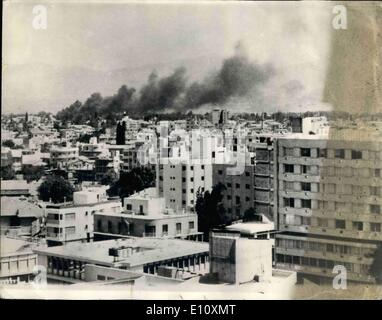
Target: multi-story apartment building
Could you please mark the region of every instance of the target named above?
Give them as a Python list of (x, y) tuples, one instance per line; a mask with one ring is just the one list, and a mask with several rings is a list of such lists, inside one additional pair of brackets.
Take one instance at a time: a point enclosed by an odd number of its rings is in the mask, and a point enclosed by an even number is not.
[(77, 160), (79, 156), (79, 152), (78, 147), (61, 147), (55, 146), (50, 150), (51, 164), (53, 168), (65, 168), (71, 163)]
[(76, 241), (83, 242), (91, 242), (93, 238), (94, 224), (94, 215), (99, 212), (121, 212), (121, 204), (119, 200), (108, 200), (105, 189), (101, 187), (99, 188), (90, 188), (82, 191), (74, 192), (73, 197), (73, 202), (57, 204), (50, 204), (46, 206), (47, 224), (47, 240), (49, 245), (58, 245), (63, 243)]
[(222, 202), (227, 211), (227, 215), (231, 216), (231, 220), (237, 220), (242, 218), (245, 212), (251, 208), (254, 208), (254, 179), (255, 181), (254, 172), (254, 164), (249, 164), (245, 165), (245, 169), (241, 172), (237, 174), (228, 174), (227, 168), (229, 168), (233, 165), (223, 164), (213, 164), (213, 187), (220, 183), (224, 185), (226, 189), (223, 192), (223, 197)]
[(197, 215), (192, 212), (187, 212), (185, 209), (177, 211), (166, 207), (164, 198), (158, 196), (157, 188), (147, 188), (124, 199), (124, 211), (119, 213), (113, 212), (96, 213), (95, 218), (95, 232), (101, 237), (126, 236), (164, 238), (178, 238), (196, 240), (202, 240), (203, 234), (197, 231)]
[(88, 159), (95, 160), (100, 157), (104, 157), (109, 156), (109, 151), (106, 144), (104, 143), (98, 143), (96, 137), (91, 137), (89, 143), (84, 144), (86, 143), (80, 145), (79, 155), (87, 157)]
[(227, 211), (233, 220), (242, 218), (247, 210), (253, 209), (256, 214), (264, 214), (273, 221), (274, 219), (274, 192), (273, 188), (274, 174), (274, 163), (273, 138), (269, 135), (255, 135), (251, 136), (251, 141), (246, 141), (245, 167), (235, 173), (228, 173), (227, 169), (233, 166), (231, 164), (223, 163), (213, 163), (213, 185), (220, 183), (224, 184), (226, 188), (223, 195), (223, 204)]
[(211, 114), (211, 120), (212, 124), (216, 126), (220, 125), (224, 125), (227, 121), (229, 116), (228, 110), (214, 109)]
[(380, 248), (382, 244), (382, 200), (381, 196), (382, 182), (381, 176), (382, 162), (382, 143), (357, 138), (357, 133), (353, 133), (349, 138), (333, 136), (330, 140), (313, 135), (294, 134), (278, 139), (277, 146), (278, 173), (277, 180), (278, 195), (277, 200), (278, 228), (281, 233), (277, 235), (276, 258), (278, 265), (297, 270), (303, 275), (329, 279), (338, 273), (333, 273), (333, 266), (340, 265), (346, 267), (348, 281), (375, 282), (377, 278), (374, 272), (378, 263), (382, 260)]
[(179, 162), (181, 163), (171, 164), (171, 163), (159, 165), (157, 184), (159, 194), (165, 198), (166, 202), (166, 206), (178, 210), (184, 208), (188, 210), (192, 210), (196, 203), (197, 195), (198, 191), (203, 192), (212, 189), (212, 163), (203, 164), (196, 162)]

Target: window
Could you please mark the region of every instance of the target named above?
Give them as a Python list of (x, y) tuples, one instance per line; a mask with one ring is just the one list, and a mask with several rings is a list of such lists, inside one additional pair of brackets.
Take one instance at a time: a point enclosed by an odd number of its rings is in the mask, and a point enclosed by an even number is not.
[(97, 275), (97, 279), (98, 281), (102, 281), (106, 280), (105, 276), (101, 275)]
[(232, 187), (232, 184), (231, 183), (227, 183), (227, 187), (230, 188)]
[(323, 218), (317, 218), (317, 225), (320, 227), (328, 227), (328, 220)]
[(213, 151), (212, 154), (212, 158), (215, 158), (215, 151)]
[(65, 220), (70, 221), (71, 221), (75, 220), (75, 213), (68, 213), (66, 214), (65, 215)]
[(235, 185), (236, 189), (239, 189), (240, 188), (240, 184), (236, 183)]
[(189, 224), (189, 228), (190, 230), (194, 229), (195, 226), (194, 221), (190, 221)]
[(163, 235), (167, 235), (168, 233), (168, 226), (169, 225), (166, 224), (162, 225), (162, 233)]
[(126, 207), (127, 210), (132, 210), (132, 205), (131, 204), (127, 204)]
[(311, 155), (311, 149), (309, 148), (301, 148), (301, 156), (304, 157), (310, 157)]
[(294, 203), (294, 198), (284, 198), (284, 206), (287, 207), (291, 207), (293, 208), (295, 204)]
[(324, 184), (324, 192), (327, 194), (332, 194), (336, 193), (336, 185), (331, 183), (327, 183), (329, 184)]
[(380, 178), (381, 176), (381, 170), (379, 169), (374, 169), (374, 177), (376, 177)]
[(190, 166), (190, 170), (193, 171), (194, 170), (194, 166)]
[(185, 194), (186, 193), (186, 189), (182, 189), (182, 193)]
[(294, 165), (292, 164), (284, 164), (284, 172), (287, 173), (294, 173)]
[(306, 182), (301, 182), (301, 190), (304, 191), (311, 191), (311, 184)]
[(194, 193), (194, 189), (190, 189), (190, 192), (193, 193)]
[(375, 196), (380, 196), (381, 192), (379, 187), (372, 187), (374, 186), (370, 187), (370, 195)]
[(351, 151), (351, 156), (353, 160), (362, 159), (362, 151), (352, 150)]
[(327, 158), (327, 149), (320, 149), (322, 148), (318, 149), (318, 156), (322, 158)]
[(301, 168), (301, 173), (303, 174), (307, 174), (308, 169), (307, 165), (302, 165)]
[(381, 213), (380, 206), (378, 205), (372, 205), (374, 204), (370, 205), (370, 213), (375, 214), (379, 214)]
[(249, 197), (245, 197), (245, 201), (248, 202), (250, 201), (250, 198)]
[(183, 177), (182, 180), (182, 182), (186, 182), (186, 178)]
[(181, 234), (181, 223), (176, 223), (176, 234)]
[(245, 176), (248, 176), (246, 177), (250, 176), (250, 172), (246, 171), (245, 174)]
[(294, 189), (294, 182), (286, 181), (284, 181), (284, 190), (289, 191), (293, 191)]
[(227, 200), (231, 200), (231, 196), (229, 195), (227, 195)]
[(201, 169), (204, 170), (205, 166), (203, 165), (201, 165)]
[(159, 180), (162, 181), (163, 181), (163, 176), (159, 176)]
[(240, 204), (240, 196), (236, 196), (235, 198), (236, 204)]
[(203, 175), (201, 178), (201, 181), (204, 181), (205, 179)]
[(223, 170), (218, 170), (218, 174), (221, 175), (223, 174)]
[(302, 199), (301, 202), (302, 208), (307, 208), (311, 209), (311, 200), (309, 199)]
[(373, 232), (380, 232), (381, 230), (381, 224), (379, 223), (370, 223), (370, 231)]
[(341, 220), (337, 219), (335, 221), (335, 228), (338, 229), (345, 229), (346, 225), (345, 220)]
[(363, 229), (363, 222), (355, 221), (354, 220), (352, 224), (353, 226), (353, 230), (362, 231)]
[(67, 235), (72, 234), (76, 233), (75, 232), (75, 228), (74, 226), (72, 227), (67, 227), (65, 228), (65, 232)]
[(293, 148), (291, 148), (283, 147), (283, 152), (284, 156), (294, 156), (294, 152)]
[(344, 159), (345, 157), (345, 150), (343, 149), (335, 149), (335, 158)]
[(193, 182), (194, 180), (193, 176), (192, 178), (191, 176), (190, 181)]
[(182, 166), (182, 171), (186, 171), (186, 166)]
[(245, 187), (246, 189), (250, 189), (250, 185), (248, 184), (246, 184)]

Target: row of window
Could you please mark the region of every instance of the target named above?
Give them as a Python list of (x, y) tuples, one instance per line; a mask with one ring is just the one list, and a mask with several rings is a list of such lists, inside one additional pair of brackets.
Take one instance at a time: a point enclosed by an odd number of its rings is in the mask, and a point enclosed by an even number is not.
[[(182, 171), (186, 171), (187, 167), (188, 166), (184, 165), (182, 167)], [(193, 165), (189, 167), (192, 172), (194, 170), (194, 166)], [(170, 168), (175, 169), (176, 167), (176, 165), (170, 165)], [(205, 169), (205, 165), (201, 165), (201, 169), (203, 170)], [(160, 166), (160, 169), (163, 169), (163, 166)]]
[[(331, 153), (331, 157), (339, 159), (346, 159), (346, 149), (329, 149), (330, 151), (326, 148), (293, 148), (283, 147), (283, 156), (302, 157), (327, 158)], [(355, 160), (360, 160), (365, 158), (365, 151), (351, 149), (353, 150), (348, 150), (349, 154), (348, 159)], [(368, 154), (368, 158), (372, 160), (381, 160), (381, 152), (371, 151), (366, 151)]]
[(369, 177), (380, 178), (381, 176), (381, 169), (369, 168), (355, 168), (347, 166), (348, 167), (342, 167), (326, 166), (320, 167), (316, 165), (304, 165), (284, 164), (283, 169), (283, 173), (303, 174), (316, 175), (320, 175), (326, 177), (350, 177), (371, 178)]
[[(340, 211), (345, 212), (349, 211), (349, 206), (352, 205), (352, 212), (356, 213), (360, 213), (366, 209), (364, 204), (338, 202), (330, 201), (313, 200), (313, 201), (317, 201), (317, 209), (330, 210)], [(301, 208), (312, 209), (312, 201), (311, 199), (299, 199), (302, 206), (298, 207), (296, 206), (296, 202), (297, 198), (291, 198), (283, 197), (283, 203), (284, 207), (294, 208)], [(381, 214), (381, 206), (376, 204), (368, 204), (368, 212), (372, 214)]]
[[(176, 177), (174, 176), (170, 176), (170, 180), (176, 180)], [(194, 182), (194, 177), (190, 177), (190, 182)], [(186, 182), (186, 178), (184, 176), (182, 179), (182, 182)], [(159, 176), (159, 180), (162, 181), (163, 181), (163, 176)], [(205, 179), (205, 177), (203, 176), (201, 176), (201, 181), (204, 181)]]
[[(351, 226), (346, 226), (346, 220), (340, 219), (334, 219), (334, 228), (337, 229), (343, 229), (357, 231), (365, 231), (366, 222), (360, 221), (351, 221)], [(286, 217), (284, 214), (282, 223), (285, 223), (289, 225), (300, 226), (313, 226), (311, 217), (302, 216), (298, 215), (294, 215), (290, 217)], [(318, 227), (326, 228), (330, 227), (329, 223), (333, 221), (333, 219), (330, 219), (317, 217), (316, 219)], [(369, 228), (370, 232), (381, 232), (381, 223), (369, 222)]]
[(318, 184), (320, 183), (303, 182), (283, 181), (283, 186), (285, 191), (297, 191), (318, 192), (322, 192), (328, 194), (358, 195), (373, 196), (381, 196), (381, 187), (373, 186), (365, 186), (345, 184), (324, 183)]
[(326, 259), (320, 259), (307, 257), (293, 256), (280, 254), (276, 254), (276, 259), (277, 263), (282, 263), (289, 264), (298, 265), (317, 268), (328, 269), (333, 270), (334, 266), (339, 265), (345, 267), (348, 272), (352, 272), (360, 274), (368, 274), (369, 272), (370, 266), (366, 264), (358, 264), (339, 261), (328, 260)]
[(304, 250), (334, 253), (340, 254), (359, 255), (364, 255), (364, 256), (373, 254), (375, 250), (371, 248), (359, 247), (355, 246), (334, 244), (330, 243), (326, 243), (311, 241), (298, 240), (290, 239), (276, 239), (276, 247), (291, 249), (299, 249)]

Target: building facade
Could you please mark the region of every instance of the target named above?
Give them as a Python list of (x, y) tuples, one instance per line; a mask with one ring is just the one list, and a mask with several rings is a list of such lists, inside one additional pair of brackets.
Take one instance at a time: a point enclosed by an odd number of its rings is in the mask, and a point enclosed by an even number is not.
[(381, 204), (381, 170), (382, 162), (381, 143), (369, 141), (356, 141), (320, 139), (314, 136), (295, 136), (280, 138), (277, 143), (278, 177), (277, 185), (278, 193), (277, 204), (278, 228), (281, 233), (277, 235), (276, 250), (276, 258), (278, 265), (296, 270), (305, 275), (317, 276), (321, 279), (329, 278), (337, 275), (331, 271), (337, 264), (346, 268), (348, 281), (375, 282), (378, 277), (374, 271), (380, 267), (382, 235), (381, 228), (382, 223)]

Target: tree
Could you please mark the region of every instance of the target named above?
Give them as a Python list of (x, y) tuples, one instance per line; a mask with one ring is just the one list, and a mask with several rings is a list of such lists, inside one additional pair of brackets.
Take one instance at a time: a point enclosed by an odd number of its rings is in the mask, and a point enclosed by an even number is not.
[(6, 180), (13, 180), (15, 177), (15, 172), (12, 167), (13, 166), (9, 165), (1, 168), (0, 172), (1, 176), (1, 179)]
[(117, 125), (116, 132), (116, 144), (119, 145), (125, 145), (126, 143), (125, 132), (126, 134), (126, 123), (124, 120), (122, 123), (118, 123)]
[(109, 170), (103, 175), (99, 182), (103, 185), (111, 185), (117, 182), (118, 178), (117, 179), (117, 175), (114, 170)]
[(255, 209), (251, 207), (252, 208), (248, 208), (244, 213), (244, 215), (243, 220), (246, 221), (254, 221), (256, 216), (256, 214)]
[(225, 209), (222, 203), (223, 196), (222, 192), (227, 189), (223, 184), (219, 183), (219, 184), (213, 187), (211, 192), (207, 190), (204, 194), (198, 190), (196, 203), (195, 210), (198, 215), (198, 230), (204, 233), (204, 238), (207, 242), (209, 238), (209, 233), (212, 229), (226, 224), (230, 222)]
[(42, 153), (49, 153), (50, 151), (50, 144), (46, 142), (42, 144), (40, 150)]
[(138, 192), (146, 188), (155, 186), (155, 180), (156, 176), (154, 171), (148, 168), (144, 167), (138, 167), (126, 172), (121, 172), (119, 180), (112, 184), (108, 191), (108, 196), (118, 196), (122, 198), (129, 196), (135, 192)]
[(11, 148), (11, 149), (15, 147), (15, 143), (11, 140), (5, 140), (4, 142), (3, 140), (2, 146)]
[(21, 171), (25, 180), (27, 180), (28, 183), (32, 181), (37, 181), (41, 179), (41, 178), (44, 174), (44, 167), (40, 166), (23, 166), (22, 170)]
[(70, 182), (59, 176), (48, 176), (46, 180), (38, 187), (39, 198), (44, 201), (48, 201), (50, 200), (54, 203), (58, 203), (66, 201), (70, 201), (73, 199), (73, 195), (74, 189), (70, 183)]

